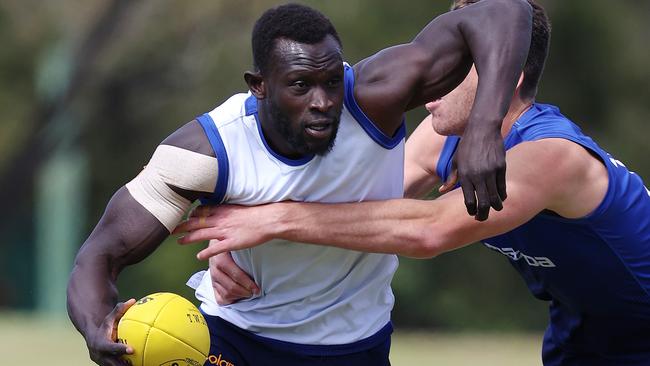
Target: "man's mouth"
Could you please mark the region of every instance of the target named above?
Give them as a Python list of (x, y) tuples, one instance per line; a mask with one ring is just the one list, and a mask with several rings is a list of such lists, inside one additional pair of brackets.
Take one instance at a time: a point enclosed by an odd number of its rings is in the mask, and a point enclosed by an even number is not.
[(315, 122), (311, 122), (305, 125), (305, 132), (309, 135), (314, 138), (319, 139), (329, 138), (332, 132), (333, 128), (333, 123), (330, 121), (319, 121)]
[(437, 99), (435, 100), (425, 104), (425, 108), (431, 113), (436, 109), (439, 107), (442, 102), (442, 99)]

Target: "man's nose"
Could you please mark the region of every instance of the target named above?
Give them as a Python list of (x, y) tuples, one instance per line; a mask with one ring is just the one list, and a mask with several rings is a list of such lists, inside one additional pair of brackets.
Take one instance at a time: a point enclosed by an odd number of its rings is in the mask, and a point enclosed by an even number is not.
[(323, 113), (328, 111), (334, 105), (333, 100), (329, 94), (323, 87), (318, 87), (313, 90), (312, 94), (311, 103), (311, 108)]

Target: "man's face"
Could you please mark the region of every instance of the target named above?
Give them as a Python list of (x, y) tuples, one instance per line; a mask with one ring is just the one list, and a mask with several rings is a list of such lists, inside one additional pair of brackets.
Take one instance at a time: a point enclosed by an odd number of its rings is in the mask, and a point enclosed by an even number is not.
[(464, 81), (449, 93), (440, 99), (430, 102), (425, 105), (426, 109), (431, 113), (433, 129), (440, 135), (462, 135), (468, 120), (475, 96), (477, 88), (478, 76), (474, 67), (472, 67)]
[(277, 39), (269, 62), (268, 75), (263, 76), (266, 90), (266, 104), (268, 108), (269, 126), (271, 131), (268, 131), (278, 152), (288, 156), (303, 156), (309, 154), (323, 155), (331, 150), (337, 133), (344, 97), (344, 74), (340, 46), (333, 37), (328, 36), (322, 41), (315, 44), (305, 44), (286, 39)]

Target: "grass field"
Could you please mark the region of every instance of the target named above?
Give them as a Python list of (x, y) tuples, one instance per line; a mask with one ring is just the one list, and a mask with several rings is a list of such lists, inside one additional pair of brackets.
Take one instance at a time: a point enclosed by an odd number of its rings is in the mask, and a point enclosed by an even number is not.
[[(459, 365), (504, 366), (524, 366), (541, 365), (539, 354), (542, 335), (534, 334), (487, 334), (465, 333), (456, 334), (396, 332), (393, 338), (393, 347), (391, 353), (391, 361), (394, 366), (428, 365), (453, 366)], [(67, 321), (47, 321), (23, 314), (0, 314), (0, 364), (28, 366), (35, 365), (62, 366), (93, 365), (87, 356), (85, 345), (82, 339)]]

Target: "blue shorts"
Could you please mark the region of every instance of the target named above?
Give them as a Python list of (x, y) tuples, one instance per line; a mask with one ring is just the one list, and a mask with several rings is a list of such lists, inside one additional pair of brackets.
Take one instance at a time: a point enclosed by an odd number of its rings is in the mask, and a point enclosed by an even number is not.
[(589, 351), (584, 349), (578, 350), (574, 347), (567, 345), (561, 345), (554, 341), (550, 331), (547, 329), (544, 336), (542, 351), (542, 359), (544, 366), (582, 366), (586, 365), (591, 366), (646, 366), (650, 365), (650, 349), (629, 350), (626, 352), (612, 352), (612, 350), (605, 348), (596, 348)]
[(393, 329), (390, 323), (374, 336), (354, 343), (356, 350), (349, 353), (347, 345), (337, 346), (316, 346), (302, 345), (265, 338), (239, 328), (221, 318), (204, 314), (210, 330), (211, 342), (210, 354), (204, 366), (258, 366), (271, 365), (294, 366), (316, 365), (323, 366), (357, 366), (362, 365), (389, 366), (390, 335)]

